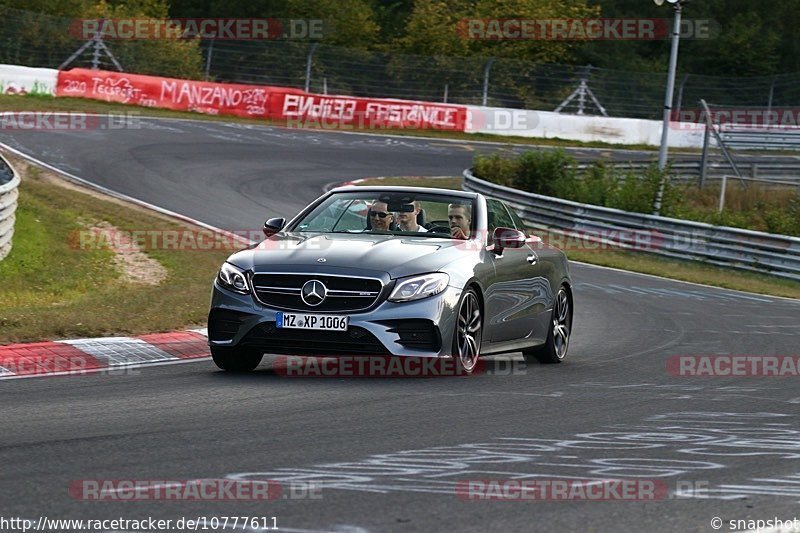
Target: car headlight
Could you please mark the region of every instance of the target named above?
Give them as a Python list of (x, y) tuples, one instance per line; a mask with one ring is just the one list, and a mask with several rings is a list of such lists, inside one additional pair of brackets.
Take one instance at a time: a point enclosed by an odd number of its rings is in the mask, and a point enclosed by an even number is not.
[(389, 301), (398, 302), (403, 302), (417, 300), (438, 294), (445, 290), (449, 282), (449, 275), (439, 272), (400, 279), (388, 299)]
[(243, 271), (229, 263), (224, 263), (219, 272), (218, 279), (221, 285), (227, 289), (244, 294), (249, 294), (249, 289), (246, 277)]

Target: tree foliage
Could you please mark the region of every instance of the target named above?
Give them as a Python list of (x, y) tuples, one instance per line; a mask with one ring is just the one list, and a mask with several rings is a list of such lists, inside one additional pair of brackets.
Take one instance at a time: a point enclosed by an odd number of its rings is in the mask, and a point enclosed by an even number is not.
[[(90, 13), (125, 14), (129, 16), (318, 18), (325, 19), (327, 30), (323, 43), (365, 50), (428, 56), (493, 57), (545, 63), (564, 63), (634, 71), (664, 72), (669, 54), (669, 41), (593, 41), (575, 42), (553, 41), (483, 41), (466, 39), (456, 31), (459, 21), (472, 18), (656, 18), (672, 20), (670, 5), (657, 6), (649, 0), (249, 0), (243, 3), (224, 0), (0, 0), (0, 8), (9, 7), (61, 17), (81, 17)], [(800, 11), (797, 0), (695, 0), (684, 5), (684, 17), (691, 20), (711, 19), (718, 30), (710, 39), (686, 39), (681, 42), (679, 70), (684, 73), (720, 76), (761, 76), (800, 71)], [(197, 61), (190, 46), (180, 43), (141, 45), (135, 50), (145, 64), (148, 59), (162, 59), (178, 70), (181, 62), (187, 62), (186, 71), (195, 69)], [(54, 36), (53, 44), (61, 44), (63, 37)]]

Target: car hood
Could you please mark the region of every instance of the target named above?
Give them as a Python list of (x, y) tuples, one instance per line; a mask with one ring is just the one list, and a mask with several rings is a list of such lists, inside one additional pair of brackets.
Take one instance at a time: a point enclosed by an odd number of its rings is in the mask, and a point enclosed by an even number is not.
[(322, 272), (328, 269), (334, 270), (345, 269), (375, 271), (387, 273), (392, 279), (420, 273), (435, 271), (469, 253), (471, 243), (445, 238), (411, 237), (392, 235), (368, 234), (279, 233), (245, 250), (238, 252), (230, 257), (228, 261), (243, 269), (258, 271), (305, 271)]

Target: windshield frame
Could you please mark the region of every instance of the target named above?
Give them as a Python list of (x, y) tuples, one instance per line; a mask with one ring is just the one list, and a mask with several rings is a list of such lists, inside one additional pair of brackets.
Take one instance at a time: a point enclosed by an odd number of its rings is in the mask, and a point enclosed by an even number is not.
[[(291, 233), (312, 234), (385, 235), (406, 238), (410, 237), (437, 238), (452, 240), (462, 240), (440, 233), (420, 232), (367, 230), (366, 228), (360, 231), (350, 230), (298, 229), (312, 214), (338, 200), (344, 199), (357, 200), (374, 199), (387, 197), (402, 198), (420, 202), (433, 201), (444, 203), (456, 203), (469, 205), (471, 210), (470, 236), (467, 240), (473, 239), (477, 235), (479, 202), (477, 197), (468, 197), (455, 194), (451, 195), (446, 191), (404, 190), (382, 189), (378, 190), (366, 187), (362, 190), (347, 190), (331, 192), (308, 206), (289, 222), (282, 231)], [(341, 216), (345, 214), (345, 209)]]

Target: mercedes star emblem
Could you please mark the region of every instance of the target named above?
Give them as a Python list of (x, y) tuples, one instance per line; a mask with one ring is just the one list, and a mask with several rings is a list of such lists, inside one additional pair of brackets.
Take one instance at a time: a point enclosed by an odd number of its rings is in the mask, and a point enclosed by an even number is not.
[(301, 290), (301, 299), (306, 304), (313, 307), (321, 304), (325, 300), (327, 292), (326, 286), (320, 280), (310, 280), (304, 284)]

